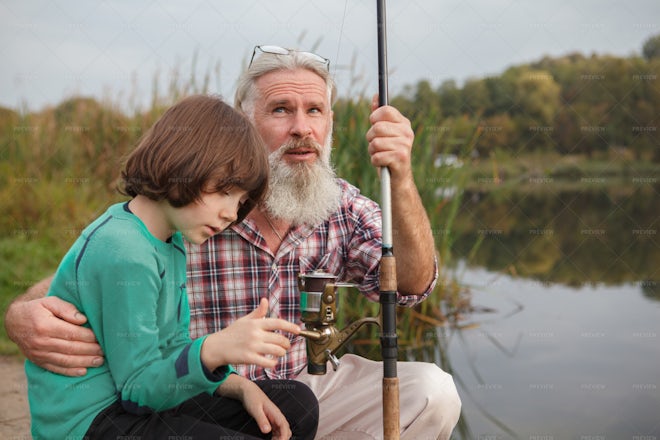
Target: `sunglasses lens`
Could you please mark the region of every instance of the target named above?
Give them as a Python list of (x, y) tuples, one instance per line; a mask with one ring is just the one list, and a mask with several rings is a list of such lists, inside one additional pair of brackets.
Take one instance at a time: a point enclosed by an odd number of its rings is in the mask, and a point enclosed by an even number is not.
[(328, 60), (324, 58), (317, 54), (310, 52), (299, 52), (302, 54), (314, 60), (324, 64), (328, 63)]
[(285, 55), (289, 54), (289, 50), (278, 46), (274, 46), (269, 45), (265, 46), (258, 46), (258, 47), (262, 52), (267, 53)]
[[(292, 53), (292, 51), (288, 49), (279, 46), (267, 45), (261, 46), (256, 46), (249, 64), (251, 66), (256, 54), (257, 50), (258, 50), (264, 53), (275, 55), (288, 55)], [(320, 63), (325, 65), (328, 70), (329, 68), (329, 60), (320, 56), (320, 55), (311, 52), (301, 51), (293, 51)]]

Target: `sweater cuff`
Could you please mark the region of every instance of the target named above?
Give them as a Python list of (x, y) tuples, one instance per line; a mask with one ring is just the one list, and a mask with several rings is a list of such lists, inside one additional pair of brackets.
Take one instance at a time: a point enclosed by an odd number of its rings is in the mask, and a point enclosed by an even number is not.
[(202, 364), (202, 369), (206, 378), (210, 381), (220, 383), (224, 381), (234, 370), (231, 365), (221, 366), (212, 371)]

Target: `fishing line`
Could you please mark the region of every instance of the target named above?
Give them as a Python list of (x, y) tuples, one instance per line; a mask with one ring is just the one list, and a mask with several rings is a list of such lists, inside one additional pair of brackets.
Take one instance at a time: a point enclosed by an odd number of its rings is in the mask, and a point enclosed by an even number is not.
[(345, 3), (343, 15), (341, 24), (340, 28), (340, 32), (338, 40), (337, 52), (335, 58), (335, 62), (333, 66), (333, 70), (334, 70), (333, 76), (336, 78), (337, 69), (338, 65), (339, 55), (341, 47), (341, 40), (342, 42), (344, 24), (346, 19), (347, 8), (348, 0), (346, 0)]

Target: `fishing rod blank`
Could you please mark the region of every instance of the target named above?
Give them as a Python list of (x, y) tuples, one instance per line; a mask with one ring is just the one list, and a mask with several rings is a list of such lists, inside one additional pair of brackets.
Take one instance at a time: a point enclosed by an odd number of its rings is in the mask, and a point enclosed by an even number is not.
[[(395, 257), (393, 252), (390, 173), (387, 167), (380, 168), (381, 184), (382, 238), (382, 252), (379, 277), (382, 320), (381, 329), (381, 350), (383, 361), (383, 432), (385, 440), (399, 440), (399, 433), (400, 418), (399, 409), (399, 383), (397, 375), (397, 361), (398, 355), (396, 325), (396, 293), (397, 289)], [(388, 105), (386, 31), (385, 0), (377, 0), (378, 56), (379, 90), (379, 106)]]

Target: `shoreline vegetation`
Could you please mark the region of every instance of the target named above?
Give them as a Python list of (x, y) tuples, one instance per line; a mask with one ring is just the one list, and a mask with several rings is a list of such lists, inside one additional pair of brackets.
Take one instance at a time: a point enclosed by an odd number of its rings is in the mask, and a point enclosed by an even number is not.
[[(579, 191), (589, 187), (606, 188), (621, 192), (644, 184), (658, 188), (660, 176), (660, 136), (657, 130), (660, 112), (660, 36), (655, 40), (659, 52), (653, 56), (622, 58), (573, 55), (510, 68), (500, 76), (468, 81), (461, 89), (450, 80), (434, 90), (425, 80), (390, 101), (411, 119), (416, 135), (412, 169), (433, 226), (442, 274), (432, 298), (412, 310), (400, 310), (399, 328), (407, 330), (401, 336), (402, 345), (429, 340), (429, 330), (460, 318), (461, 311), (469, 307), (469, 292), (449, 269), (455, 237), (455, 222), (463, 192), (544, 191), (550, 186)], [(116, 101), (74, 96), (53, 107), (34, 112), (0, 108), (0, 225), (0, 255), (4, 263), (0, 271), (0, 312), (2, 316), (12, 299), (55, 270), (59, 260), (87, 223), (110, 204), (124, 199), (114, 190), (122, 158), (134, 147), (142, 134), (170, 104), (191, 93), (211, 93), (209, 76), (200, 81), (177, 74), (163, 93), (155, 80), (151, 107), (127, 114)], [(379, 200), (379, 179), (368, 158), (364, 136), (367, 130), (370, 98), (362, 96), (350, 99), (342, 98), (334, 105), (335, 129), (333, 157), (338, 175), (357, 185), (368, 197)], [(375, 314), (379, 305), (369, 303), (357, 294), (349, 294), (343, 304), (347, 323), (357, 318), (349, 309)], [(0, 354), (19, 353), (0, 326)], [(377, 338), (375, 329), (355, 340)]]

